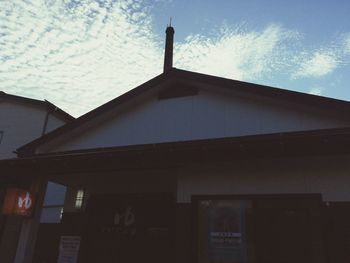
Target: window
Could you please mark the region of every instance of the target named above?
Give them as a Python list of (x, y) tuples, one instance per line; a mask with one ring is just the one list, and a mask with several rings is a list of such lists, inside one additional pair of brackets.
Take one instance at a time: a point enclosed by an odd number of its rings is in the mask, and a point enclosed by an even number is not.
[(48, 182), (48, 183), (44, 200), (40, 221), (42, 223), (60, 223), (62, 216), (65, 198), (66, 192), (66, 186), (62, 185), (52, 182)]
[(248, 260), (247, 248), (248, 244), (247, 225), (247, 217), (252, 205), (250, 201), (246, 200), (199, 200), (197, 204), (198, 226), (198, 241), (197, 245), (198, 249), (198, 262), (247, 262)]
[(78, 189), (80, 190), (77, 190), (75, 202), (75, 208), (77, 209), (81, 209), (83, 205), (84, 197), (84, 190), (82, 189)]

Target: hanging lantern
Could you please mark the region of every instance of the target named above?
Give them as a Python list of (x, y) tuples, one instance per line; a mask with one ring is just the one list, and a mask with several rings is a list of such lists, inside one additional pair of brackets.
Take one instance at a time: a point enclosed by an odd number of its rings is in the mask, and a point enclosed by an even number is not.
[(3, 214), (8, 215), (30, 216), (32, 215), (33, 210), (35, 203), (35, 195), (31, 192), (29, 191), (16, 188), (11, 188), (7, 189), (4, 201), (2, 212)]

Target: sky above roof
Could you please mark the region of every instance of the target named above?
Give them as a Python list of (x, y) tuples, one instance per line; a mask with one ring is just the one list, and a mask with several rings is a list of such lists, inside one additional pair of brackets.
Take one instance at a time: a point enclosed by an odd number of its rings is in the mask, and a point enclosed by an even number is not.
[(116, 97), (161, 73), (163, 68), (164, 31), (170, 16), (175, 30), (174, 67), (219, 76), (350, 101), (350, 21), (348, 13), (350, 9), (350, 0), (297, 0), (291, 1), (269, 0), (191, 0), (148, 0), (142, 1), (128, 0), (6, 0), (0, 2), (0, 90), (17, 95), (40, 99), (47, 99), (76, 117)]

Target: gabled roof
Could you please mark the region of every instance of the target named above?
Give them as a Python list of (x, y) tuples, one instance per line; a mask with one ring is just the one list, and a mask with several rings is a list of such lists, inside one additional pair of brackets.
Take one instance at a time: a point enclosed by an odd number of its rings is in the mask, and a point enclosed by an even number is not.
[(350, 102), (292, 91), (266, 86), (229, 79), (177, 69), (173, 68), (165, 73), (163, 73), (139, 86), (110, 101), (78, 118), (72, 122), (65, 125), (17, 149), (19, 156), (26, 156), (34, 154), (36, 148), (64, 134), (68, 133), (86, 123), (116, 108), (153, 89), (160, 84), (168, 80), (179, 80), (197, 84), (210, 85), (221, 88), (244, 94), (270, 98), (276, 100), (285, 101), (312, 106), (321, 110), (328, 109), (337, 112), (337, 114), (350, 116)]
[(71, 121), (75, 120), (75, 118), (66, 112), (56, 106), (50, 102), (46, 100), (43, 101), (24, 97), (8, 94), (2, 91), (0, 91), (0, 102), (3, 101), (10, 101), (27, 104), (33, 105), (48, 111), (53, 114), (57, 117), (67, 122), (71, 122)]

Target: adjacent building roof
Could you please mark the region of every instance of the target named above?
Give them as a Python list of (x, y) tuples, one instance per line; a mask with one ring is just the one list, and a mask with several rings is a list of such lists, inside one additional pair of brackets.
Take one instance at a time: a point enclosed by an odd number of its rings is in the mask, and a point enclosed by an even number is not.
[(2, 91), (0, 91), (0, 102), (3, 101), (11, 101), (15, 102), (28, 104), (39, 107), (48, 111), (53, 114), (57, 117), (67, 122), (71, 122), (71, 121), (75, 120), (75, 118), (55, 105), (50, 102), (46, 100), (43, 101), (24, 97), (19, 96), (6, 93)]
[(154, 89), (162, 83), (166, 81), (169, 83), (179, 81), (186, 84), (185, 86), (191, 93), (193, 88), (197, 88), (203, 85), (212, 86), (214, 91), (217, 88), (223, 88), (237, 93), (263, 97), (270, 98), (274, 100), (278, 100), (300, 104), (307, 106), (312, 106), (321, 110), (329, 110), (335, 112), (340, 115), (350, 116), (350, 102), (292, 91), (266, 86), (213, 76), (177, 69), (174, 68), (154, 78), (101, 106), (91, 111), (71, 122), (33, 141), (17, 150), (20, 156), (26, 156), (34, 154), (36, 148), (71, 131), (92, 120), (99, 117), (116, 108), (121, 106), (137, 97)]

